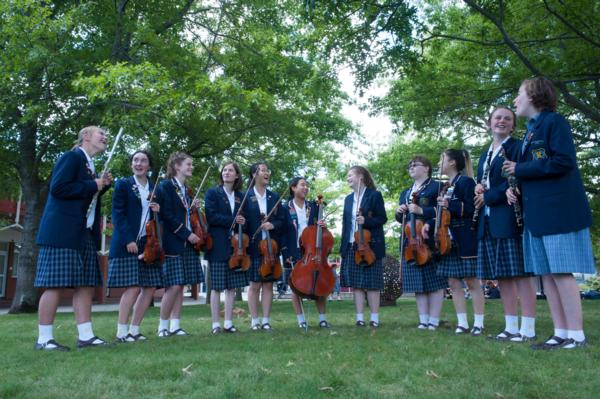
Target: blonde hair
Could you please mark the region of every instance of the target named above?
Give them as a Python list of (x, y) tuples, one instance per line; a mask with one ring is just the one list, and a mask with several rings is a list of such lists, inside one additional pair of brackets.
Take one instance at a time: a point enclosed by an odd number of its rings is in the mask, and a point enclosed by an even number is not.
[(85, 135), (95, 133), (93, 132), (99, 131), (105, 134), (106, 134), (105, 130), (97, 126), (91, 125), (92, 126), (87, 126), (83, 128), (79, 131), (77, 139), (74, 144), (74, 148), (75, 148), (82, 145), (83, 143), (83, 139)]
[(181, 165), (182, 162), (187, 159), (193, 159), (189, 154), (182, 152), (176, 152), (171, 154), (167, 162), (167, 174), (168, 178), (172, 178), (176, 176), (177, 172), (175, 168), (176, 165)]

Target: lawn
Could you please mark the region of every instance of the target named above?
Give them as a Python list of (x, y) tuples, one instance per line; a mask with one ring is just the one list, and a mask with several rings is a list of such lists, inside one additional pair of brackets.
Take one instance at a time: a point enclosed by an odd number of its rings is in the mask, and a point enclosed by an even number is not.
[[(32, 349), (37, 333), (36, 315), (0, 315), (0, 334), (2, 346), (0, 365), (0, 398), (260, 398), (264, 397), (287, 398), (398, 398), (595, 398), (600, 396), (600, 301), (584, 303), (585, 328), (590, 346), (572, 351), (532, 351), (526, 345), (491, 342), (482, 337), (458, 336), (453, 335), (454, 316), (450, 300), (445, 303), (442, 317), (449, 322), (435, 332), (416, 330), (417, 320), (414, 299), (400, 299), (397, 306), (381, 308), (381, 327), (377, 330), (354, 327), (353, 305), (350, 301), (330, 302), (328, 309), (332, 330), (311, 328), (306, 332), (298, 330), (290, 302), (276, 302), (273, 309), (272, 332), (251, 332), (246, 315), (235, 322), (241, 333), (211, 336), (210, 309), (204, 305), (184, 307), (182, 325), (194, 336), (159, 339), (154, 336), (158, 315), (157, 309), (151, 309), (142, 330), (150, 339), (144, 342), (62, 353), (42, 353)], [(72, 314), (58, 314), (54, 335), (59, 342), (74, 346), (75, 330)], [(94, 314), (95, 333), (106, 338), (115, 336), (116, 312)], [(488, 301), (486, 333), (497, 333), (504, 327), (500, 301)], [(544, 338), (552, 332), (546, 302), (539, 301), (537, 335)], [(310, 325), (316, 326), (318, 319), (312, 302), (307, 308)], [(245, 309), (245, 304), (236, 304)]]

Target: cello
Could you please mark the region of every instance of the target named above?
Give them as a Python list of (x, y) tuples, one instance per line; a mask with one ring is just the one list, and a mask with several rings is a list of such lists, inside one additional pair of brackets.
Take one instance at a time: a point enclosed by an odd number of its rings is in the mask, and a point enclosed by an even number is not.
[[(289, 283), (292, 290), (299, 296), (303, 298), (316, 299), (320, 297), (328, 296), (334, 290), (336, 278), (333, 270), (328, 263), (328, 256), (334, 244), (334, 237), (328, 229), (318, 223), (315, 225), (307, 226), (303, 231), (300, 240), (303, 251), (303, 257), (296, 264), (291, 273)], [(322, 221), (324, 204), (322, 195), (319, 195), (317, 201), (319, 208), (318, 217), (318, 221)]]
[[(405, 260), (408, 262), (414, 260), (418, 266), (424, 266), (431, 258), (431, 252), (424, 240), (422, 236), (423, 222), (421, 219), (417, 219), (415, 214), (411, 212), (409, 215), (409, 221), (405, 226), (405, 234), (408, 239), (406, 250), (404, 253)], [(412, 194), (412, 203), (417, 203), (418, 199), (418, 193), (416, 192)]]
[[(451, 218), (450, 210), (438, 204), (436, 208), (436, 217), (434, 235), (436, 248), (440, 255), (445, 255), (449, 253), (452, 247), (450, 234), (449, 233), (449, 229)], [(445, 183), (440, 191), (439, 195), (447, 199), (451, 199), (454, 188), (447, 183)]]
[[(164, 263), (165, 253), (162, 244), (162, 232), (158, 213), (152, 211), (152, 220), (150, 220), (146, 223), (145, 228), (147, 240), (142, 253), (138, 258), (141, 258), (146, 264), (160, 266)], [(152, 193), (148, 196), (148, 200), (151, 201), (155, 198), (155, 193), (161, 176), (162, 168), (159, 171)], [(146, 211), (150, 213), (150, 208)]]

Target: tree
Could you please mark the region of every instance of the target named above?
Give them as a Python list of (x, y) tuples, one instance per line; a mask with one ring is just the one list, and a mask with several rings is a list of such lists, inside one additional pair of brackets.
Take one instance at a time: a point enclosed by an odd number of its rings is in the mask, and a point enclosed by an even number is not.
[[(266, 158), (283, 177), (292, 173), (295, 163), (310, 168), (317, 164), (309, 161), (315, 155), (325, 155), (328, 141), (345, 139), (353, 127), (338, 113), (344, 98), (334, 74), (328, 65), (315, 59), (301, 47), (303, 37), (295, 16), (300, 13), (295, 2), (259, 1), (238, 2), (223, 0), (212, 2), (151, 0), (137, 3), (128, 0), (88, 2), (18, 0), (0, 3), (0, 132), (4, 145), (0, 150), (0, 159), (16, 171), (27, 208), (24, 218), (23, 244), (19, 258), (17, 290), (11, 312), (36, 309), (37, 296), (33, 286), (37, 251), (34, 240), (47, 194), (51, 165), (74, 140), (75, 134), (84, 125), (96, 124), (116, 129), (122, 125), (126, 132), (115, 167), (116, 171), (128, 172), (124, 156), (126, 152), (145, 145), (158, 160), (164, 160), (175, 149), (187, 151), (200, 160), (200, 168), (230, 158), (246, 164), (257, 158)], [(289, 152), (295, 146), (307, 150)]]

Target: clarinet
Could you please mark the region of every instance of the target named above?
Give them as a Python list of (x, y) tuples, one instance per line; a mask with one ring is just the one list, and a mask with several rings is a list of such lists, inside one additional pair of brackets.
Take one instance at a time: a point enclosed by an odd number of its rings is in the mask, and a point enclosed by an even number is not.
[[(519, 202), (517, 198), (517, 201), (513, 204), (516, 223), (518, 227), (523, 227), (523, 220), (521, 207)], [(508, 181), (509, 187), (514, 194), (516, 195), (518, 188), (518, 182), (517, 178), (513, 175), (507, 175), (506, 177)], [(505, 159), (511, 161), (506, 156), (505, 150), (503, 145), (500, 151), (501, 156)]]
[[(484, 170), (483, 177), (481, 181), (482, 186), (484, 187), (484, 191), (487, 191), (488, 187), (487, 186), (487, 182), (489, 175), (491, 167), (491, 158), (492, 154), (490, 152), (486, 160), (486, 165), (484, 165)], [(478, 222), (479, 222), (480, 214), (480, 210), (486, 206), (484, 205), (480, 208), (475, 208), (472, 218), (471, 223), (471, 230), (473, 231), (477, 230)]]

